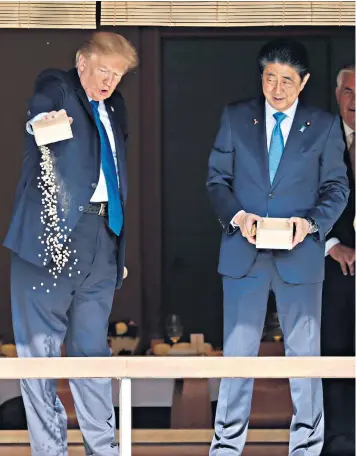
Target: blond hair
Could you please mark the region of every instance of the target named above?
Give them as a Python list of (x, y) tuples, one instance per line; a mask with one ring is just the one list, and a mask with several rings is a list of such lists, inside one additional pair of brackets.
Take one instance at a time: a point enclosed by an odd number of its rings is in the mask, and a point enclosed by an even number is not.
[(95, 32), (89, 40), (84, 43), (76, 53), (76, 66), (78, 66), (80, 56), (89, 57), (93, 54), (109, 55), (116, 54), (120, 55), (127, 63), (127, 71), (130, 71), (138, 65), (138, 58), (136, 50), (132, 44), (121, 35), (109, 32)]

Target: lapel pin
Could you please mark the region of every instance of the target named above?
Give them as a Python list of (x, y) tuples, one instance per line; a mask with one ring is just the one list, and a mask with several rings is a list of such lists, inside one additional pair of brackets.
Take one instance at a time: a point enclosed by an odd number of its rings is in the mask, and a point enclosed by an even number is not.
[(302, 126), (299, 131), (303, 133), (306, 129), (308, 127), (312, 124), (311, 123), (310, 121), (306, 121)]
[(112, 112), (114, 112), (114, 107), (112, 105), (111, 108)]
[(253, 119), (254, 125), (258, 124), (258, 120), (257, 119)]

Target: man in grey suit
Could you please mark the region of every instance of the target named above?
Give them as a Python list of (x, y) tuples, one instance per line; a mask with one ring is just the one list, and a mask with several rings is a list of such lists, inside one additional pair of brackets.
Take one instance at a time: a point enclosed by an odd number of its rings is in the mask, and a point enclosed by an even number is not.
[[(321, 110), (302, 104), (298, 97), (310, 78), (306, 48), (293, 40), (278, 39), (266, 44), (261, 50), (258, 58), (262, 80), (263, 99), (230, 104), (224, 109), (219, 130), (210, 156), (207, 186), (211, 202), (223, 228), (218, 272), (223, 276), (224, 306), (224, 356), (257, 356), (264, 322), (269, 291), (274, 290), (287, 356), (320, 356), (321, 291), (324, 274), (324, 260), (325, 238), (345, 207), (349, 191), (343, 155), (344, 145), (339, 118)], [(241, 456), (246, 441), (253, 385), (253, 379), (223, 379), (220, 388), (215, 425), (215, 433), (209, 456)], [(291, 379), (290, 384), (294, 411), (290, 431), (290, 456), (319, 456), (323, 444), (324, 424), (321, 379)], [(256, 222), (268, 217), (289, 218), (294, 228), (293, 246), (291, 250), (257, 250), (254, 229)]]
[[(127, 193), (126, 150), (127, 128), (124, 101), (120, 93), (115, 90), (123, 75), (136, 65), (137, 57), (133, 46), (119, 34), (98, 32), (77, 52), (76, 67), (70, 71), (50, 70), (43, 71), (36, 80), (34, 93), (29, 102), (27, 128), (22, 173), (15, 198), (14, 210), (9, 230), (4, 243), (12, 251), (11, 266), (11, 287), (13, 323), (17, 352), (20, 357), (59, 357), (63, 342), (68, 356), (110, 356), (107, 340), (108, 321), (111, 310), (115, 288), (120, 288), (123, 278), (125, 251), (125, 208)], [(65, 410), (56, 392), (56, 381), (47, 379), (20, 381), (30, 435), (32, 456), (68, 456)], [(116, 425), (112, 401), (111, 378), (69, 380), (77, 415), (84, 440), (86, 455), (105, 456), (119, 455), (115, 435)], [(32, 134), (33, 121), (41, 118), (56, 119), (64, 109), (72, 119), (73, 138), (51, 144), (42, 157)]]

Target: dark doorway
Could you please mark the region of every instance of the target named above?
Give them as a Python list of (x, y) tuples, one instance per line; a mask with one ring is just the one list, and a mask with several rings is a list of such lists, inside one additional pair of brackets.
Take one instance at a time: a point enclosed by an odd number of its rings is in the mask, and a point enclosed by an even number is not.
[[(227, 102), (249, 98), (259, 94), (259, 75), (255, 59), (260, 48), (270, 37), (262, 36), (259, 28), (259, 35), (239, 36), (219, 37), (218, 33), (211, 37), (167, 37), (163, 39), (162, 48), (162, 211), (163, 245), (162, 265), (163, 275), (163, 314), (178, 313), (181, 317), (186, 336), (192, 332), (203, 332), (207, 340), (215, 345), (221, 345), (222, 335), (222, 299), (220, 281), (216, 271), (221, 230), (208, 202), (205, 187), (208, 157), (218, 128), (220, 115), (223, 107)], [(354, 33), (340, 33), (341, 29), (330, 29), (330, 33), (318, 35), (314, 28), (312, 32), (305, 31), (299, 38), (308, 48), (311, 65), (311, 78), (303, 97), (308, 103), (327, 110), (336, 111), (334, 92), (336, 71), (341, 65), (354, 57)]]

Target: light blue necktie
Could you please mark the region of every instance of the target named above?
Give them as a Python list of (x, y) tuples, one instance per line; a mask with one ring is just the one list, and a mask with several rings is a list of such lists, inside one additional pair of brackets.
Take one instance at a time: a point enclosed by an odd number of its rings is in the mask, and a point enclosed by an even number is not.
[(92, 100), (90, 103), (93, 110), (95, 122), (100, 136), (101, 158), (101, 164), (106, 183), (108, 196), (108, 209), (109, 227), (116, 235), (120, 235), (123, 224), (123, 214), (119, 191), (117, 173), (113, 155), (109, 140), (105, 128), (100, 119), (98, 109), (99, 102)]
[(272, 132), (271, 140), (270, 144), (269, 153), (269, 169), (270, 183), (272, 184), (280, 162), (284, 149), (284, 141), (281, 129), (281, 122), (288, 116), (281, 112), (277, 112), (272, 115), (276, 119), (276, 124)]

